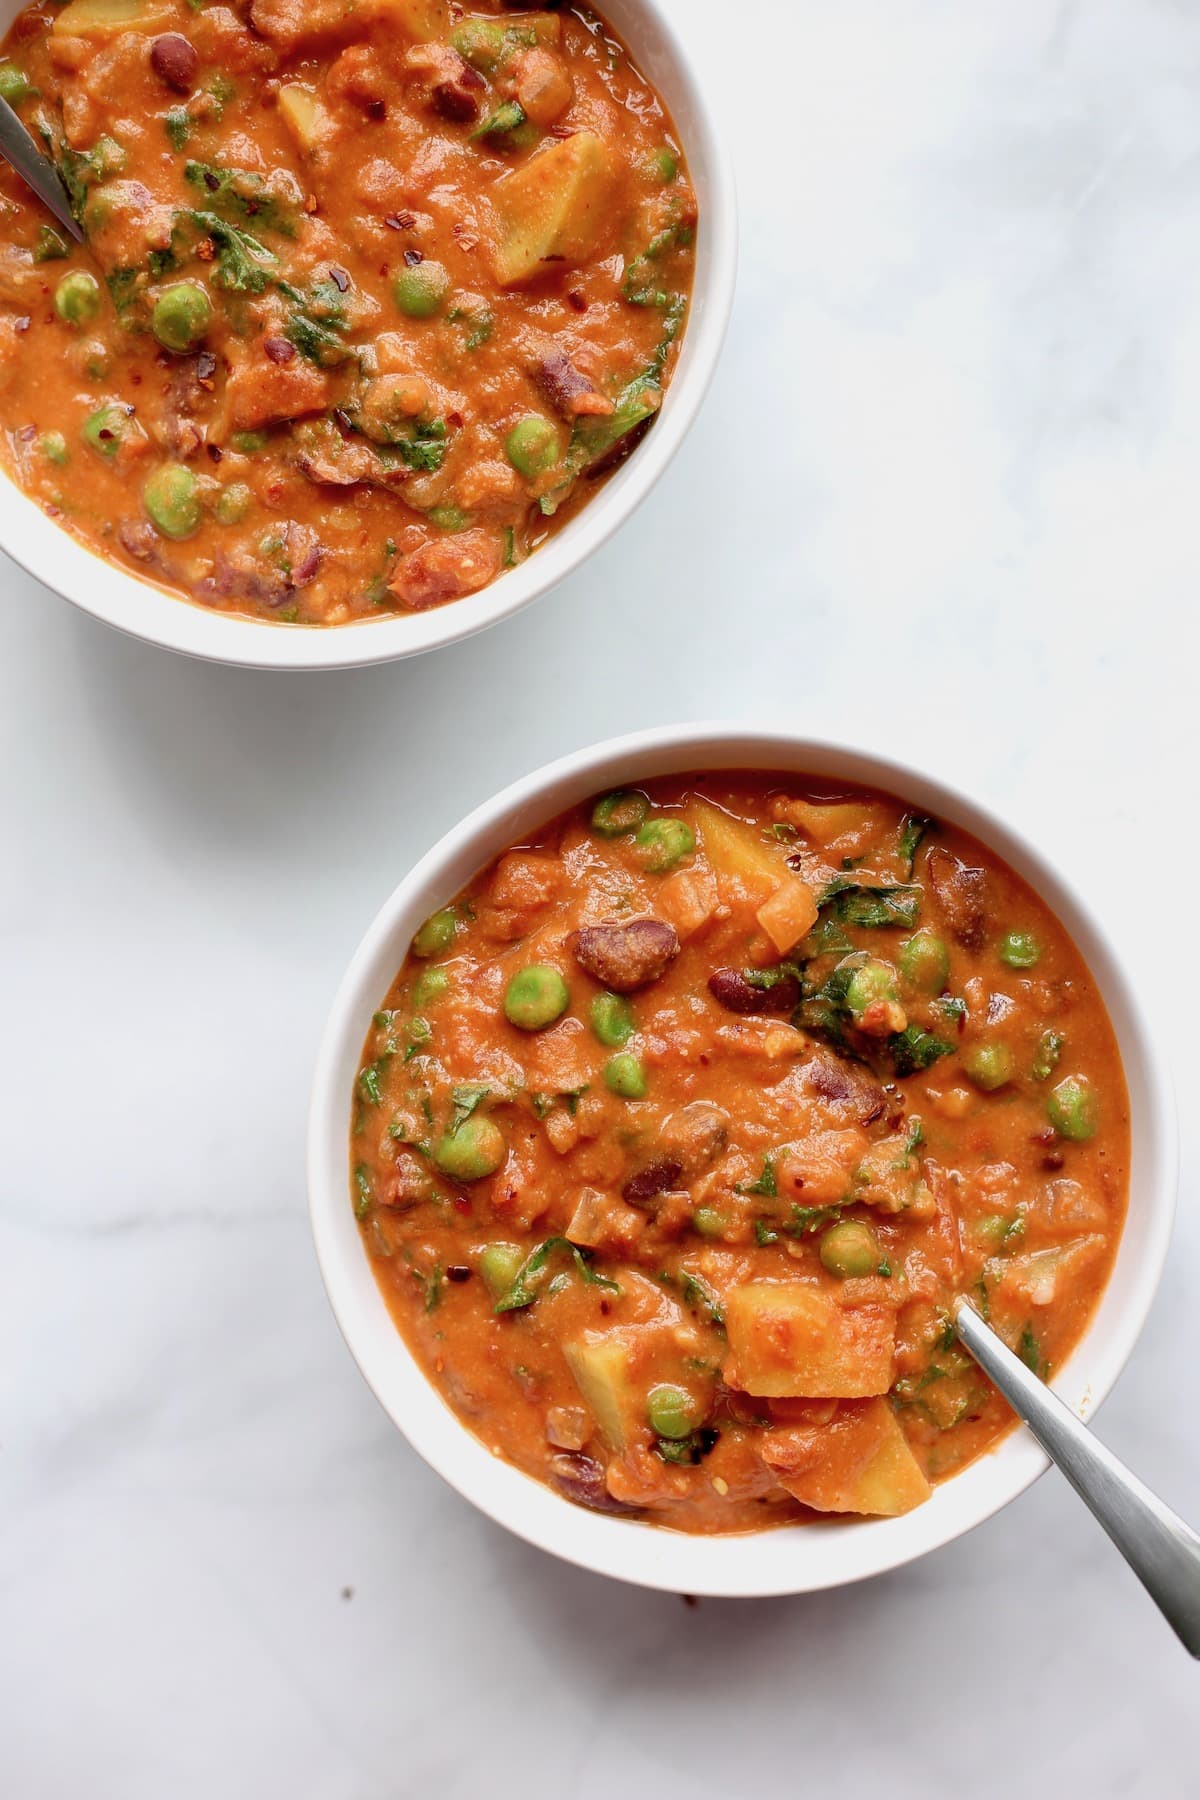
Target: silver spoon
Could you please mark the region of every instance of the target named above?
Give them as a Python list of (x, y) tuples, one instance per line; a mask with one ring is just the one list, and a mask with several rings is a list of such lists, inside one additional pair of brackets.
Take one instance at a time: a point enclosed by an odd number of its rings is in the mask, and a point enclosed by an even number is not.
[(68, 195), (54, 164), (40, 152), (16, 113), (7, 101), (0, 99), (0, 152), (76, 242), (83, 242), (83, 234), (72, 214)]
[(959, 1300), (954, 1321), (959, 1339), (1022, 1419), (1077, 1492), (1130, 1565), (1192, 1656), (1200, 1658), (1200, 1538), (1091, 1434), (1075, 1414), (1038, 1379), (965, 1300)]

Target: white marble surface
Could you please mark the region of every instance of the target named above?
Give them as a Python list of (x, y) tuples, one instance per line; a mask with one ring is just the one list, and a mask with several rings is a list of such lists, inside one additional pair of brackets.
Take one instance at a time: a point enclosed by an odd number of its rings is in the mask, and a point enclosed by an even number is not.
[(699, 426), (654, 501), (578, 580), (509, 626), (417, 665), (290, 679), (187, 664), (117, 638), (5, 567), (0, 632), (3, 797), (0, 1309), (0, 1791), (11, 1800), (362, 1800), (793, 1794), (1056, 1794), (1173, 1800), (1196, 1794), (1196, 1674), (1103, 1539), (1054, 1476), (969, 1539), (901, 1574), (811, 1600), (686, 1606), (560, 1567), (479, 1519), (413, 1458), (359, 1381), (324, 1305), (309, 1244), (301, 1167), (306, 1085), (326, 1002), (360, 928), (413, 855), (494, 785), (581, 741), (665, 717), (768, 712), (914, 750), (1056, 841), (1178, 1015), (1163, 1009), (1184, 1101), (1182, 1218), (1158, 1310), (1101, 1424), (1107, 1439), (1183, 1510), (1200, 1516), (1195, 1379), (1200, 1350), (1192, 953), (1171, 948), (1195, 907), (1200, 404), (1200, 13), (1167, 0), (961, 5), (949, 0), (762, 0), (740, 8), (677, 0), (736, 144), (744, 217), (742, 280), (727, 358)]

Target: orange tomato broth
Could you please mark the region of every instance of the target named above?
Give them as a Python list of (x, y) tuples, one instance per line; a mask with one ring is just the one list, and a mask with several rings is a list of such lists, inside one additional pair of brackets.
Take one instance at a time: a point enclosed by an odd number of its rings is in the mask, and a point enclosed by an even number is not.
[(662, 103), (609, 28), (584, 7), (529, 12), (428, 0), (257, 0), (236, 6), (169, 0), (44, 0), (20, 13), (5, 39), (0, 88), (63, 171), (88, 242), (72, 247), (8, 166), (0, 166), (0, 446), (12, 479), (95, 552), (212, 608), (288, 622), (329, 625), (437, 605), (479, 589), (531, 553), (581, 506), (652, 421), (673, 368), (692, 279), (696, 208), (680, 146)]
[(788, 775), (709, 774), (651, 782), (623, 797), (575, 807), (493, 862), (420, 931), (368, 1034), (354, 1100), (350, 1187), (373, 1271), (405, 1343), (458, 1418), (496, 1454), (581, 1503), (697, 1532), (742, 1531), (828, 1513), (900, 1514), (997, 1441), (1014, 1422), (1006, 1406), (953, 1337), (951, 1305), (965, 1294), (1042, 1376), (1062, 1362), (1086, 1325), (1110, 1272), (1127, 1204), (1129, 1108), (1114, 1032), (1082, 957), (1048, 906), (989, 848), (955, 827), (920, 819), (898, 799)]

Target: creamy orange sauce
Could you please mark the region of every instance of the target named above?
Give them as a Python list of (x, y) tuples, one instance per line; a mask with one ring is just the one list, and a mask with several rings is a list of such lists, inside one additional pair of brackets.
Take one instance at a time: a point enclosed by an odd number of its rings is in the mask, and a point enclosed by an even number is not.
[(9, 168), (0, 165), (0, 454), (15, 481), (96, 552), (212, 608), (302, 624), (335, 624), (438, 605), (479, 589), (537, 550), (652, 424), (673, 367), (691, 285), (696, 210), (682, 151), (661, 101), (608, 28), (585, 7), (538, 12), (434, 0), (266, 0), (194, 8), (183, 0), (77, 0), (27, 7), (5, 38), (0, 87), (63, 171), (88, 242), (73, 248)]
[(826, 1513), (902, 1513), (1009, 1430), (1012, 1415), (953, 1338), (951, 1306), (966, 1294), (1042, 1376), (1069, 1354), (1106, 1283), (1126, 1212), (1129, 1147), (1128, 1101), (1112, 1027), (1081, 955), (1049, 908), (986, 846), (879, 793), (837, 793), (802, 777), (717, 775), (661, 781), (568, 812), (488, 867), (421, 930), (368, 1035), (355, 1096), (351, 1190), (374, 1271), (404, 1339), (448, 1403), (492, 1450), (582, 1503), (700, 1532), (740, 1531)]

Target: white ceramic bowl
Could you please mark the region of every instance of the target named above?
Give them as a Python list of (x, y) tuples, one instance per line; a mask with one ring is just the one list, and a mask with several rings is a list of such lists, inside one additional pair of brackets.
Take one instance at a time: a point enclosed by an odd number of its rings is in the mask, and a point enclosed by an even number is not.
[[(650, 492), (681, 443), (700, 406), (716, 365), (731, 308), (736, 275), (737, 235), (733, 179), (711, 106), (693, 75), (683, 41), (661, 12), (657, 0), (600, 0), (600, 10), (627, 44), (635, 60), (668, 105), (688, 161), (700, 211), (693, 297), (676, 368), (657, 421), (633, 453), (597, 490), (585, 507), (532, 556), (474, 596), (425, 612), (324, 629), (288, 627), (223, 614), (170, 595), (92, 553), (52, 521), (0, 471), (0, 548), (53, 591), (110, 625), (165, 648), (218, 662), (257, 668), (322, 669), (374, 664), (416, 655), (465, 638), (513, 614), (556, 586), (612, 535)], [(9, 29), (24, 0), (0, 0), (0, 28)]]
[(740, 1536), (704, 1538), (586, 1511), (495, 1457), (461, 1424), (420, 1372), (388, 1314), (361, 1244), (350, 1200), (348, 1147), (353, 1084), (370, 1018), (396, 974), (416, 927), (500, 851), (561, 810), (595, 792), (678, 771), (732, 768), (789, 769), (887, 789), (929, 813), (971, 830), (1023, 875), (1057, 913), (1087, 961), (1110, 1013), (1120, 1044), (1131, 1104), (1132, 1156), (1130, 1212), (1113, 1274), (1087, 1333), (1051, 1385), (1080, 1415), (1089, 1415), (1112, 1387), (1136, 1342), (1161, 1275), (1175, 1202), (1175, 1128), (1170, 1086), (1134, 991), (1084, 902), (1024, 838), (954, 788), (900, 763), (784, 732), (696, 724), (640, 733), (577, 752), (507, 789), (449, 832), (404, 878), (366, 933), (337, 995), (320, 1052), (310, 1118), (309, 1167), (311, 1213), (319, 1262), (336, 1317), (354, 1357), (385, 1409), (425, 1460), (465, 1497), (523, 1538), (584, 1567), (651, 1587), (704, 1595), (749, 1596), (802, 1592), (850, 1582), (902, 1564), (955, 1539), (1019, 1495), (1048, 1465), (1030, 1434), (1018, 1429), (905, 1517), (789, 1527)]

